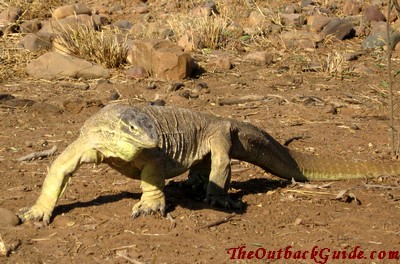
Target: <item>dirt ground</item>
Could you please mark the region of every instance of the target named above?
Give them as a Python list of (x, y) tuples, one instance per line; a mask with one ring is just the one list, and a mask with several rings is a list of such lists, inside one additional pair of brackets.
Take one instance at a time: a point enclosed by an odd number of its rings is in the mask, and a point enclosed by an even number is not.
[[(395, 177), (382, 177), (372, 180), (361, 179), (337, 181), (328, 186), (323, 186), (326, 182), (311, 182), (313, 188), (293, 185), (249, 164), (234, 162), (230, 193), (233, 198), (243, 200), (247, 206), (241, 211), (222, 210), (204, 204), (199, 196), (180, 186), (186, 175), (170, 180), (166, 187), (168, 211), (175, 221), (156, 215), (142, 217), (132, 220), (130, 214), (132, 206), (139, 201), (141, 193), (139, 182), (123, 177), (107, 166), (81, 166), (56, 207), (53, 219), (49, 226), (39, 228), (33, 223), (26, 223), (17, 227), (0, 230), (0, 235), (6, 246), (13, 249), (8, 257), (0, 256), (0, 263), (292, 263), (324, 263), (324, 257), (329, 256), (328, 263), (400, 263), (399, 259), (389, 259), (389, 251), (399, 251), (400, 181)], [(109, 81), (90, 82), (89, 90), (81, 90), (63, 86), (59, 82), (39, 81), (27, 78), (7, 80), (0, 84), (0, 92), (14, 95), (18, 99), (29, 99), (37, 103), (26, 107), (26, 101), (10, 100), (0, 101), (0, 207), (14, 211), (33, 204), (39, 195), (47, 169), (55, 157), (25, 162), (16, 161), (20, 156), (58, 146), (57, 154), (76, 138), (79, 128), (87, 118), (100, 109), (101, 104), (108, 104), (118, 92), (120, 102), (145, 105), (156, 98), (164, 99), (169, 106), (178, 106), (243, 120), (263, 128), (281, 142), (294, 137), (303, 137), (292, 142), (290, 147), (301, 151), (331, 158), (343, 157), (349, 160), (390, 161), (388, 104), (384, 52), (374, 52), (364, 55), (355, 63), (368, 67), (369, 73), (350, 71), (340, 76), (333, 76), (324, 72), (305, 70), (306, 66), (303, 61), (297, 59), (297, 53), (276, 54), (273, 65), (257, 65), (241, 60), (237, 54), (230, 53), (235, 67), (230, 70), (208, 71), (195, 78), (183, 81), (184, 89), (192, 89), (205, 82), (210, 90), (194, 100), (181, 97), (180, 91), (168, 92), (171, 82), (150, 79), (140, 80), (127, 80), (118, 74)], [(248, 252), (258, 250), (259, 257), (265, 251), (290, 248), (292, 258), (279, 260), (231, 259), (234, 249), (240, 246)], [(236, 105), (218, 105), (218, 99), (245, 95), (266, 95), (266, 100)], [(333, 42), (317, 51), (322, 54), (332, 49), (358, 51), (360, 39)], [(348, 202), (334, 199), (343, 189), (359, 200)], [(354, 249), (365, 252), (361, 260), (342, 259)], [(305, 259), (293, 260), (296, 251), (306, 252)], [(333, 251), (342, 251), (339, 260), (332, 260)], [(312, 249), (326, 249), (312, 259)], [(396, 114), (400, 94), (395, 92)], [(150, 82), (156, 83), (157, 89), (147, 89)], [(395, 58), (393, 67), (397, 70), (400, 65)], [(218, 224), (214, 223), (226, 217), (228, 221)], [(398, 76), (393, 80), (397, 90)]]

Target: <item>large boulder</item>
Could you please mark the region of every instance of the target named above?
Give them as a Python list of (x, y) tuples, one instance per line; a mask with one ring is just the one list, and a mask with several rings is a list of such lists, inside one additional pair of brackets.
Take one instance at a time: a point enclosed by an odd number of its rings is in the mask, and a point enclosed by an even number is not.
[(128, 44), (129, 48), (127, 59), (128, 62), (136, 66), (142, 67), (154, 77), (169, 80), (178, 80), (190, 77), (195, 67), (195, 62), (191, 56), (183, 51), (182, 47), (178, 46), (167, 40), (135, 40), (137, 41), (132, 41)]
[(56, 52), (49, 52), (44, 54), (36, 59), (30, 62), (27, 67), (27, 73), (32, 77), (38, 79), (46, 79), (50, 80), (65, 77), (75, 78), (90, 79), (108, 78), (110, 75), (109, 71), (101, 66), (82, 59), (77, 58), (60, 54)]
[(70, 16), (82, 14), (90, 15), (92, 14), (91, 10), (84, 4), (82, 3), (78, 3), (76, 4), (66, 5), (56, 8), (53, 13), (53, 18), (58, 19), (64, 18)]

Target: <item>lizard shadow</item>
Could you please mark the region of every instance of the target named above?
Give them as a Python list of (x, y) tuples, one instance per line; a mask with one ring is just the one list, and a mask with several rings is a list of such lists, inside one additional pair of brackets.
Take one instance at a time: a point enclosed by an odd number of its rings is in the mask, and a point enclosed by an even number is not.
[(85, 208), (93, 206), (98, 206), (104, 204), (112, 203), (117, 202), (121, 200), (128, 199), (135, 199), (139, 200), (141, 196), (141, 193), (132, 193), (124, 191), (124, 192), (119, 193), (115, 194), (105, 195), (98, 196), (98, 197), (89, 201), (81, 202), (80, 201), (67, 204), (62, 204), (55, 207), (53, 216), (54, 215), (55, 216), (70, 212), (71, 211), (77, 208)]
[[(180, 182), (172, 182), (166, 186), (164, 190), (167, 201), (167, 212), (172, 212), (178, 206), (192, 210), (201, 210), (207, 208), (219, 211), (242, 214), (246, 212), (247, 208), (247, 204), (243, 203), (241, 209), (229, 209), (218, 206), (212, 206), (204, 203), (205, 195), (205, 191), (194, 190), (188, 186), (184, 187)], [(258, 178), (245, 181), (232, 181), (230, 184), (230, 188), (235, 189), (234, 193), (230, 192), (229, 197), (236, 201), (241, 201), (244, 196), (251, 194), (266, 193), (269, 191), (285, 187), (291, 184), (290, 181), (278, 180), (273, 180), (262, 178)], [(133, 193), (125, 191), (117, 194), (103, 195), (97, 197), (89, 201), (81, 202), (80, 201), (67, 204), (61, 204), (55, 207), (53, 217), (66, 213), (67, 213), (77, 208), (85, 208), (93, 206), (98, 206), (103, 204), (114, 203), (125, 199), (140, 200), (141, 193)]]
[[(165, 187), (165, 192), (167, 199), (167, 211), (169, 212), (174, 210), (177, 205), (192, 210), (201, 210), (207, 208), (214, 210), (232, 213), (242, 214), (246, 212), (247, 208), (247, 204), (243, 201), (241, 208), (231, 209), (224, 208), (220, 206), (211, 206), (204, 202), (205, 196), (205, 190), (196, 190), (186, 186), (186, 187), (179, 182), (173, 182)], [(269, 191), (287, 187), (292, 182), (284, 180), (274, 180), (262, 178), (257, 178), (244, 181), (232, 181), (230, 184), (230, 188), (235, 190), (234, 192), (230, 191), (228, 196), (234, 201), (241, 201), (244, 196), (251, 194), (267, 193)]]

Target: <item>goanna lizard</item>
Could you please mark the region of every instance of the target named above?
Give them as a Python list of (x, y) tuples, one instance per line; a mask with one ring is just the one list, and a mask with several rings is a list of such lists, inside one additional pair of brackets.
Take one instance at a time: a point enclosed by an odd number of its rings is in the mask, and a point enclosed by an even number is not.
[(374, 177), (382, 175), (400, 175), (400, 163), (391, 161), (383, 162), (353, 162), (340, 159), (328, 159), (292, 151), (279, 143), (265, 131), (251, 124), (231, 119), (181, 108), (152, 106), (132, 106), (117, 104), (112, 104), (105, 107), (86, 121), (81, 129), (79, 137), (66, 148), (54, 161), (47, 174), (39, 198), (33, 206), (21, 209), (17, 214), (23, 222), (30, 219), (49, 223), (54, 207), (65, 189), (71, 175), (84, 163), (105, 163), (128, 177), (141, 180), (142, 195), (140, 201), (132, 207), (132, 217), (158, 212), (165, 215), (165, 197), (163, 191), (165, 180), (180, 175), (189, 169), (189, 175), (202, 174), (210, 175), (206, 191), (206, 201), (214, 205), (236, 208), (240, 206), (240, 201), (231, 200), (228, 196), (228, 187), (231, 176), (230, 159), (237, 159), (254, 164), (279, 177), (298, 181), (319, 180), (333, 180)]

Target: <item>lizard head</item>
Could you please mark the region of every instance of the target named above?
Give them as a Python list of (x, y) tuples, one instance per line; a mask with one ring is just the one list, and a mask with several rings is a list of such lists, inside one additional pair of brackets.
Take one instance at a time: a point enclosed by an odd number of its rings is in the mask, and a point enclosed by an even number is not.
[(124, 109), (119, 115), (120, 120), (119, 124), (120, 126), (119, 130), (126, 141), (127, 141), (139, 148), (153, 148), (158, 146), (159, 140), (158, 135), (154, 121), (147, 115), (136, 108), (131, 107)]
[(126, 161), (132, 161), (142, 150), (157, 147), (159, 140), (156, 125), (152, 118), (138, 108), (126, 105), (112, 104), (105, 107), (86, 121), (81, 130), (81, 135), (87, 138), (87, 141), (91, 144), (93, 148), (99, 151), (106, 157), (118, 157)]

